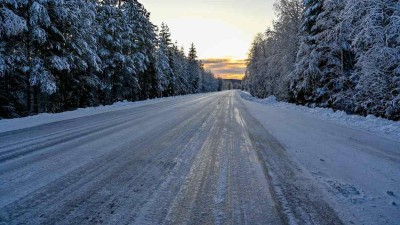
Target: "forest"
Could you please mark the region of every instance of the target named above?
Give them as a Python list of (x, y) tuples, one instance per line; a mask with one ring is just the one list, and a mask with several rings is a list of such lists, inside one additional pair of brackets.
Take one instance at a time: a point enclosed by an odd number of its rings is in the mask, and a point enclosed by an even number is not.
[(373, 115), (394, 120), (400, 120), (400, 2), (396, 0), (279, 0), (274, 4), (277, 17), (272, 26), (257, 36), (252, 44), (248, 59), (246, 75), (244, 79), (244, 86), (252, 95), (262, 98), (274, 95), (280, 100), (287, 101), (312, 107), (328, 107), (337, 110), (342, 110), (350, 114)]
[(202, 62), (198, 60), (195, 45), (191, 46), (188, 56), (178, 44), (172, 42), (168, 25), (162, 24), (159, 28), (150, 22), (150, 13), (137, 0), (0, 0), (0, 118), (14, 118), (46, 112), (54, 113), (85, 107), (110, 104), (123, 100), (135, 101), (153, 98), (217, 91), (222, 82), (215, 78), (211, 72), (205, 70)]

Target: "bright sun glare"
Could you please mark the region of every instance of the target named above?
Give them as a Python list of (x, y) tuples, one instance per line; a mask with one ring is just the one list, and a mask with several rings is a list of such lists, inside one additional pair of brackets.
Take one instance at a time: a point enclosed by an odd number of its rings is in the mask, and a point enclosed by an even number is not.
[(198, 54), (200, 58), (223, 58), (227, 57), (231, 58), (242, 59), (247, 57), (248, 45), (248, 41), (243, 31), (232, 25), (220, 20), (200, 18), (187, 18), (183, 19), (174, 19), (166, 21), (166, 22), (170, 27), (173, 36), (180, 37), (179, 43), (180, 43), (184, 46), (188, 46), (192, 41), (190, 40), (202, 40), (195, 43), (199, 50)]

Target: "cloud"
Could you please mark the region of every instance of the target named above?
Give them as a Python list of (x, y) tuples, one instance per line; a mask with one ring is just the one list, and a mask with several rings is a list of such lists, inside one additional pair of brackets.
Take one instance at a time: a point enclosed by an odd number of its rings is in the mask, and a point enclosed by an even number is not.
[(226, 58), (212, 58), (208, 59), (202, 59), (202, 62), (206, 64), (217, 64), (229, 62), (232, 59)]
[(224, 79), (243, 79), (245, 73), (246, 67), (246, 60), (240, 59), (239, 60), (230, 58), (211, 58), (207, 59), (203, 59), (202, 61), (206, 69), (210, 70), (218, 77)]

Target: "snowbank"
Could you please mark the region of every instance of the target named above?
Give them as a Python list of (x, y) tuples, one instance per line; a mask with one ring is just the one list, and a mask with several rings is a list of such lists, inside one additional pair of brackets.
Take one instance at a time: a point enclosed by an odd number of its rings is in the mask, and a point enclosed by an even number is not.
[(274, 107), (286, 109), (288, 110), (301, 112), (320, 119), (331, 121), (352, 127), (353, 128), (358, 129), (376, 134), (400, 142), (400, 120), (398, 122), (376, 117), (372, 115), (366, 117), (355, 115), (349, 115), (342, 111), (335, 111), (331, 109), (327, 108), (311, 108), (285, 102), (278, 102), (275, 96), (271, 96), (265, 99), (261, 99), (254, 97), (247, 92), (241, 91), (240, 94), (242, 98), (255, 102), (268, 105)]
[(114, 111), (132, 108), (156, 103), (167, 99), (184, 97), (182, 96), (176, 96), (178, 97), (173, 97), (154, 99), (147, 100), (143, 101), (131, 102), (127, 101), (117, 102), (111, 105), (85, 108), (80, 108), (76, 110), (53, 114), (49, 113), (43, 113), (36, 115), (27, 117), (11, 119), (6, 119), (0, 120), (0, 133), (10, 131), (32, 127), (49, 123), (82, 117), (92, 115)]

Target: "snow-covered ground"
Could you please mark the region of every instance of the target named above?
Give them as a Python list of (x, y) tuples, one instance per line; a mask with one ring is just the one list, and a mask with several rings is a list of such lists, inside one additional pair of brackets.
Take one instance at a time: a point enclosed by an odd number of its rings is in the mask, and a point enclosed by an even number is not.
[(201, 95), (195, 95), (162, 100), (156, 104), (88, 116), (0, 134), (0, 224), (181, 224), (281, 224), (281, 215), (272, 196), (270, 185), (252, 147), (245, 124), (246, 117), (241, 112), (240, 97), (233, 92), (221, 92)]
[(240, 92), (241, 97), (251, 101), (243, 101), (247, 109), (265, 128), (271, 134), (284, 146), (286, 154), (306, 173), (320, 184), (321, 188), (332, 202), (333, 206), (346, 224), (399, 224), (400, 218), (400, 123), (373, 117), (348, 116), (341, 112), (334, 112), (328, 109), (312, 109), (305, 107), (277, 101), (272, 97), (262, 100), (251, 97), (248, 93)]
[(11, 119), (6, 119), (0, 120), (0, 133), (10, 131), (32, 127), (49, 123), (66, 120), (77, 118), (109, 112), (139, 107), (151, 104), (154, 104), (175, 99), (181, 98), (184, 96), (176, 96), (174, 97), (168, 97), (164, 98), (152, 99), (141, 101), (134, 102), (124, 101), (115, 103), (111, 105), (94, 107), (82, 108), (76, 110), (53, 114), (49, 113), (43, 113), (36, 115), (27, 117)]
[(276, 101), (273, 97), (260, 101), (238, 90), (217, 93), (193, 95), (131, 103), (122, 101), (111, 106), (90, 108), (57, 114), (43, 114), (31, 117), (0, 121), (0, 220), (15, 224), (33, 221), (46, 223), (80, 223), (85, 220), (128, 223), (147, 224), (158, 224), (167, 219), (167, 224), (201, 221), (208, 223), (219, 221), (233, 221), (239, 224), (279, 224), (279, 215), (284, 215), (292, 224), (390, 224), (397, 225), (400, 219), (400, 143), (397, 138), (398, 123), (377, 118), (350, 116), (324, 109), (313, 109)]
[(265, 99), (261, 99), (254, 97), (247, 92), (242, 91), (240, 94), (242, 98), (255, 102), (265, 104), (269, 106), (292, 111), (297, 112), (301, 112), (313, 117), (341, 124), (357, 129), (370, 132), (396, 141), (400, 142), (400, 121), (393, 121), (381, 118), (378, 118), (372, 115), (366, 117), (355, 115), (349, 115), (342, 111), (335, 111), (331, 109), (327, 108), (318, 108), (320, 107), (312, 108), (308, 107), (284, 102), (277, 101), (275, 96), (271, 96)]

